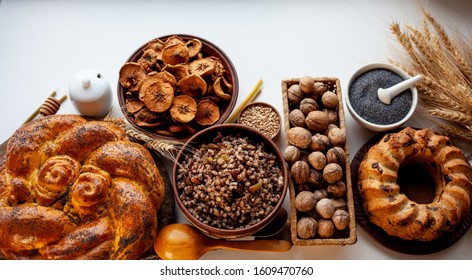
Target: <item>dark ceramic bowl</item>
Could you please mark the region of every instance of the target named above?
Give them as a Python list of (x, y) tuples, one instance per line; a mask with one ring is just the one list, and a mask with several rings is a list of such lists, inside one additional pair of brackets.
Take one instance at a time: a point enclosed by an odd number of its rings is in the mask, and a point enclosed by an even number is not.
[[(223, 124), (210, 127), (198, 133), (189, 139), (179, 153), (176, 159), (173, 170), (173, 189), (177, 204), (188, 221), (207, 235), (211, 237), (229, 239), (249, 236), (263, 229), (276, 216), (279, 209), (282, 205), (287, 191), (288, 185), (289, 172), (286, 165), (282, 154), (274, 142), (258, 131), (246, 126), (237, 124)], [(211, 143), (218, 133), (220, 133), (224, 136), (231, 135), (235, 135), (239, 133), (240, 137), (247, 137), (255, 143), (264, 143), (266, 152), (274, 154), (283, 174), (283, 187), (280, 193), (280, 198), (272, 211), (263, 218), (258, 223), (244, 227), (233, 229), (217, 228), (204, 223), (192, 215), (189, 210), (185, 207), (180, 198), (182, 192), (177, 188), (178, 180), (178, 174), (181, 164), (185, 158), (193, 155), (192, 148), (198, 147), (202, 143)]]
[[(219, 58), (226, 71), (225, 77), (232, 86), (231, 99), (228, 101), (219, 103), (220, 111), (220, 118), (214, 125), (225, 123), (232, 112), (237, 101), (239, 89), (239, 85), (238, 76), (235, 68), (229, 57), (217, 46), (208, 40), (193, 35), (177, 34), (172, 34), (156, 38), (164, 42), (167, 39), (172, 36), (178, 36), (186, 42), (192, 39), (199, 39), (202, 44), (202, 48), (201, 52), (205, 58), (211, 56)], [(184, 142), (191, 136), (191, 134), (181, 135), (166, 135), (162, 133), (156, 133), (156, 129), (141, 127), (136, 124), (134, 116), (126, 111), (126, 94), (127, 90), (118, 82), (117, 89), (118, 100), (122, 112), (130, 124), (138, 131), (150, 137), (167, 140), (174, 140)], [(137, 62), (139, 58), (143, 55), (143, 51), (151, 40), (137, 49), (125, 62)], [(208, 128), (196, 125), (194, 128), (198, 131)]]

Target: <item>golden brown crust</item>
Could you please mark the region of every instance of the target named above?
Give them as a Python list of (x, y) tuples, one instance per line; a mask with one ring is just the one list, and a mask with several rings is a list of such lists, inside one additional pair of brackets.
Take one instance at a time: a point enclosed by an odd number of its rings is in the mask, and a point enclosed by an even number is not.
[[(159, 209), (164, 198), (164, 184), (162, 178), (156, 169), (152, 157), (148, 151), (137, 147), (141, 147), (139, 144), (127, 141), (116, 141), (116, 142), (104, 144), (98, 149), (93, 152), (87, 160), (86, 164), (94, 165), (108, 172), (111, 176), (127, 178), (141, 183), (142, 186), (151, 197), (156, 209)], [(134, 160), (126, 160), (129, 156)]]
[(91, 121), (79, 126), (76, 126), (61, 134), (54, 143), (58, 154), (68, 155), (77, 160), (82, 161), (89, 156), (90, 153), (99, 147), (106, 143), (125, 139), (126, 136), (123, 130), (117, 126), (113, 124), (105, 122)]
[[(41, 247), (39, 250), (41, 255), (48, 259), (72, 259), (83, 254), (85, 252), (96, 247), (96, 245), (108, 241), (113, 235), (113, 229), (109, 219), (105, 217), (89, 223), (86, 227), (79, 228), (73, 231), (59, 242), (57, 244)], [(103, 255), (109, 256), (110, 250), (102, 252)]]
[[(452, 230), (469, 213), (472, 195), (472, 169), (465, 159), (461, 150), (453, 146), (447, 137), (435, 134), (431, 129), (416, 130), (411, 128), (406, 128), (399, 132), (387, 134), (374, 146), (369, 150), (359, 167), (359, 190), (363, 200), (363, 204), (370, 221), (383, 229), (387, 234), (409, 240), (431, 241), (437, 239), (442, 233)], [(436, 184), (436, 195), (432, 203), (426, 204), (420, 204), (410, 200), (402, 193), (397, 183), (399, 169), (402, 162), (414, 159), (432, 163), (440, 167), (431, 175)]]
[(50, 148), (49, 144), (51, 140), (64, 131), (68, 130), (77, 125), (83, 124), (87, 121), (79, 116), (63, 115), (54, 115), (47, 118), (41, 118), (24, 125), (13, 134), (8, 143), (6, 154), (6, 164), (9, 172), (14, 172), (19, 176), (32, 174), (30, 173), (39, 167), (42, 159), (50, 154)]
[(25, 250), (33, 250), (58, 241), (66, 234), (76, 227), (61, 211), (29, 203), (13, 207), (0, 207), (0, 247), (4, 250), (12, 250), (16, 251)]
[[(113, 221), (116, 233), (116, 237), (114, 241), (114, 248), (117, 248), (111, 252), (111, 259), (137, 259), (143, 252), (149, 248), (149, 243), (152, 243), (156, 234), (157, 220), (157, 216), (150, 214), (156, 211), (153, 204), (140, 187), (130, 180), (122, 178), (116, 180), (109, 202), (109, 206), (110, 216)], [(135, 201), (141, 201), (138, 206)], [(137, 226), (140, 230), (136, 230)]]
[(39, 169), (37, 173), (33, 174), (31, 181), (32, 192), (36, 192), (36, 200), (39, 205), (47, 206), (51, 205), (67, 192), (69, 184), (75, 181), (81, 171), (81, 163), (68, 156), (62, 155), (57, 156), (54, 156), (45, 161)]
[(87, 121), (79, 116), (69, 115), (55, 115), (34, 120), (16, 131), (9, 142), (4, 158), (0, 162), (0, 250), (7, 258), (28, 259), (135, 259), (151, 248), (157, 229), (157, 214), (164, 197), (164, 183), (150, 153), (142, 145), (128, 141), (124, 130), (114, 124), (98, 121)]

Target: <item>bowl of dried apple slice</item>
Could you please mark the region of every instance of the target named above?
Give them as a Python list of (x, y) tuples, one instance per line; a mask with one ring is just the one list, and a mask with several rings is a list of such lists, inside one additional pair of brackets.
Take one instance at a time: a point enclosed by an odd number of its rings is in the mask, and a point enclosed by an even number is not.
[(229, 58), (219, 47), (205, 39), (191, 35), (175, 34), (152, 39), (141, 46), (127, 59), (120, 69), (117, 90), (119, 105), (128, 122), (138, 131), (150, 137), (184, 142), (194, 134), (213, 125), (224, 123), (230, 115), (237, 101), (239, 86), (238, 76), (235, 67)]

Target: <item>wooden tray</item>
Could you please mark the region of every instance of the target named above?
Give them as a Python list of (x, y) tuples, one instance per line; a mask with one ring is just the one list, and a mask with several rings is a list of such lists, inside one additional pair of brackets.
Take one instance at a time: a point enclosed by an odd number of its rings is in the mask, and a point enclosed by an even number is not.
[[(343, 168), (345, 173), (345, 182), (347, 189), (346, 200), (348, 211), (350, 218), (350, 223), (346, 233), (341, 236), (327, 239), (318, 238), (306, 239), (302, 239), (298, 237), (296, 227), (298, 221), (297, 212), (294, 205), (296, 195), (292, 178), (289, 178), (290, 212), (291, 235), (292, 243), (295, 245), (303, 246), (320, 245), (351, 245), (357, 242), (355, 214), (353, 195), (351, 181), (351, 171), (347, 141), (343, 148), (346, 154), (346, 164)], [(338, 78), (330, 77), (314, 77), (315, 82), (322, 82), (328, 85), (329, 89), (337, 94), (338, 98), (338, 104), (337, 108), (338, 114), (338, 127), (345, 128), (345, 122), (343, 106), (341, 86)], [(291, 126), (289, 119), (289, 115), (290, 109), (288, 99), (288, 89), (291, 85), (299, 82), (300, 78), (291, 78), (282, 80), (282, 90), (284, 121), (284, 125), (285, 135)], [(285, 139), (285, 145), (289, 145), (287, 139)]]

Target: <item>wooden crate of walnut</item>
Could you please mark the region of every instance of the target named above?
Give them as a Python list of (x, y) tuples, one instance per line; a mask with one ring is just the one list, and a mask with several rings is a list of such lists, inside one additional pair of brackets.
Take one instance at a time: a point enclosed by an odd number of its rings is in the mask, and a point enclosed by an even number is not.
[(341, 88), (339, 79), (330, 77), (317, 78), (306, 76), (299, 78), (283, 79), (282, 86), (285, 136), (285, 143), (284, 156), (290, 168), (291, 174), (289, 182), (290, 204), (291, 238), (294, 245), (306, 246), (313, 245), (353, 245), (357, 240), (353, 197), (351, 181), (351, 174), (347, 142)]

